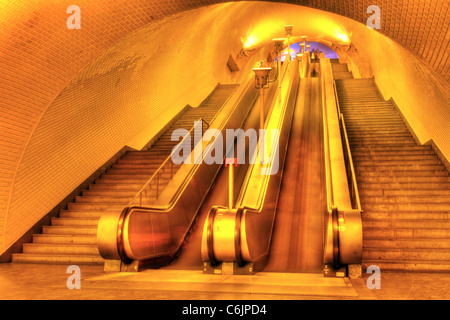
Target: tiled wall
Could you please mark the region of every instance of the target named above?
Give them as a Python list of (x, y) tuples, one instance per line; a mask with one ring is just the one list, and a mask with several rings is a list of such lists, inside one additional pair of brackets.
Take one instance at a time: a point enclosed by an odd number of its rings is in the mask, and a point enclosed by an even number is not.
[[(0, 2), (0, 221), (0, 253), (20, 235), (25, 227), (42, 216), (49, 205), (30, 206), (32, 197), (41, 197), (47, 183), (53, 183), (56, 176), (62, 181), (71, 181), (71, 186), (59, 182), (46, 194), (56, 198), (64, 196), (91, 168), (88, 162), (84, 172), (70, 173), (63, 166), (58, 174), (46, 171), (43, 165), (53, 161), (59, 161), (65, 156), (75, 164), (85, 161), (77, 155), (67, 155), (63, 151), (87, 141), (87, 135), (80, 125), (72, 129), (80, 134), (69, 139), (59, 134), (63, 125), (75, 117), (80, 121), (90, 122), (81, 117), (87, 105), (105, 97), (98, 96), (85, 100), (80, 94), (88, 96), (95, 91), (95, 85), (103, 90), (108, 86), (116, 88), (122, 95), (115, 110), (98, 108), (91, 117), (97, 121), (89, 127), (93, 136), (105, 139), (98, 146), (106, 156), (148, 124), (143, 122), (137, 125), (134, 132), (127, 128), (116, 131), (101, 131), (112, 125), (109, 118), (115, 115), (130, 122), (130, 114), (139, 110), (119, 111), (119, 106), (127, 103), (130, 93), (121, 89), (125, 87), (123, 78), (119, 80), (105, 72), (94, 84), (87, 81), (83, 84), (76, 82), (73, 87), (63, 90), (77, 74), (121, 39), (151, 23), (180, 12), (224, 1), (212, 0), (169, 0), (165, 1), (131, 0), (79, 0), (75, 2), (71, 0), (6, 0)], [(366, 8), (374, 3), (382, 8), (382, 33), (392, 38), (412, 52), (433, 71), (436, 77), (448, 82), (450, 78), (449, 43), (449, 2), (445, 0), (424, 1), (420, 0), (360, 0), (307, 0), (301, 1), (272, 1), (293, 3), (320, 9), (346, 16), (365, 24), (367, 17)], [(81, 8), (82, 21), (80, 30), (67, 30), (67, 7), (74, 4)], [(228, 30), (221, 32), (232, 38), (240, 39), (242, 32), (234, 29), (235, 25), (230, 25)], [(204, 74), (209, 78), (203, 92), (209, 90), (215, 76)], [(197, 41), (197, 50), (208, 44), (200, 35)], [(149, 121), (158, 115), (141, 108)], [(154, 48), (166, 53), (166, 44), (162, 41)], [(209, 57), (223, 53), (219, 45)], [(212, 28), (219, 23), (211, 18), (208, 28)], [(83, 73), (86, 78), (89, 72), (97, 73), (98, 69), (92, 68)], [(205, 58), (204, 64), (215, 63), (213, 58)], [(53, 142), (58, 142), (62, 150), (55, 150)], [(242, 24), (252, 21), (253, 18), (240, 20)], [(45, 151), (48, 157), (40, 159), (39, 155)], [(217, 35), (216, 42), (220, 42), (222, 35)], [(148, 93), (145, 97), (151, 100), (152, 94)], [(181, 47), (179, 55), (186, 54)], [(159, 70), (157, 65), (151, 65), (155, 70)], [(223, 52), (227, 59), (230, 52)], [(56, 126), (56, 119), (63, 121)], [(200, 34), (196, 28), (192, 34)], [(28, 221), (19, 225), (17, 221)], [(135, 62), (138, 67), (141, 60)]]
[[(374, 77), (381, 94), (387, 100), (392, 97), (403, 114), (422, 145), (433, 139), (446, 158), (450, 159), (450, 84), (442, 81), (436, 73), (405, 48), (389, 39), (364, 27), (353, 28), (352, 41), (356, 44), (348, 50), (346, 48), (337, 50), (338, 54), (343, 57), (342, 62), (350, 63), (351, 60), (358, 67), (362, 77)], [(344, 59), (347, 55), (352, 60)]]
[[(1, 175), (5, 181), (3, 210), (1, 216), (5, 222), (5, 205), (9, 203), (6, 222), (1, 228), (4, 250), (119, 150), (133, 140), (133, 147), (140, 146), (134, 138), (144, 131), (149, 136), (141, 138), (141, 147), (147, 142), (179, 111), (187, 104), (197, 107), (218, 83), (233, 83), (241, 81), (241, 73), (231, 73), (226, 64), (230, 54), (236, 56), (242, 46), (240, 37), (229, 29), (232, 22), (218, 18), (221, 9), (200, 8), (193, 12), (178, 14), (156, 21), (120, 40), (114, 41), (114, 45), (72, 79), (68, 84), (54, 80), (47, 70), (41, 66), (42, 74), (37, 80), (30, 74), (22, 80), (15, 79), (10, 84), (18, 89), (14, 94), (21, 98), (12, 98), (4, 102), (16, 105), (17, 112), (11, 120), (10, 135), (23, 139), (15, 143), (11, 149), (2, 148), (4, 161), (0, 163), (8, 175)], [(53, 101), (46, 105), (42, 92), (47, 92)], [(255, 62), (249, 58), (239, 60), (239, 64)], [(235, 28), (238, 34), (246, 33), (243, 28)], [(16, 156), (5, 159), (7, 152)], [(68, 59), (68, 68), (74, 68)], [(58, 86), (61, 93), (55, 91)], [(81, 28), (88, 28), (85, 23)], [(56, 58), (63, 54), (58, 52)], [(248, 66), (244, 70), (250, 70)]]

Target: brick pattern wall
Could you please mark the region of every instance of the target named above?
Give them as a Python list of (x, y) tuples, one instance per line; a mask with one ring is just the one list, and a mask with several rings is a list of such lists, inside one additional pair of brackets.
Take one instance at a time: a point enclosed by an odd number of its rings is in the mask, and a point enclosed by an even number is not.
[[(47, 80), (57, 71), (41, 68), (43, 74), (36, 79), (30, 73), (21, 81), (12, 82), (12, 86), (21, 86), (12, 94), (23, 99), (13, 97), (5, 102), (16, 108), (20, 112), (11, 121), (10, 135), (23, 138), (10, 149), (17, 155), (6, 163), (8, 149), (2, 147), (2, 167), (8, 175), (4, 175), (3, 204), (1, 234), (5, 249), (113, 155), (148, 126), (163, 126), (188, 103), (195, 107), (211, 92), (218, 82), (233, 83), (239, 80), (239, 75), (231, 74), (226, 65), (229, 55), (239, 52), (242, 40), (234, 34), (225, 32), (229, 25), (216, 17), (221, 11), (202, 8), (193, 13), (180, 13), (158, 20), (123, 37), (101, 45), (101, 49), (96, 50), (98, 58), (85, 67), (71, 65), (72, 61), (67, 58), (68, 68), (79, 69), (76, 76), (61, 76), (61, 82)], [(28, 98), (30, 109), (37, 109), (32, 120), (25, 117), (31, 115), (22, 101)], [(199, 50), (201, 42), (212, 44)], [(80, 30), (72, 30), (78, 32), (88, 28), (86, 21)], [(46, 103), (44, 93), (39, 100), (42, 91), (48, 94)], [(57, 52), (56, 57), (64, 54)], [(5, 138), (2, 143), (9, 142)], [(19, 120), (20, 115), (26, 116)], [(238, 30), (240, 34), (246, 31)], [(51, 69), (50, 61), (47, 67)]]
[[(0, 253), (23, 231), (14, 221), (23, 219), (23, 215), (30, 210), (23, 202), (28, 192), (23, 186), (37, 191), (48, 180), (32, 180), (26, 172), (40, 169), (32, 166), (38, 145), (33, 142), (44, 134), (43, 125), (48, 121), (46, 113), (56, 112), (57, 106), (74, 94), (68, 89), (58, 96), (77, 74), (121, 39), (151, 23), (180, 12), (224, 1), (216, 0), (167, 0), (163, 1), (133, 0), (97, 1), (79, 0), (75, 2), (66, 0), (55, 1), (47, 0), (6, 0), (0, 2), (0, 198)], [(303, 5), (343, 15), (365, 24), (367, 17), (366, 8), (373, 4), (380, 5), (382, 12), (382, 33), (395, 40), (412, 52), (446, 82), (450, 80), (449, 41), (449, 2), (445, 0), (399, 0), (394, 2), (387, 0), (305, 0), (301, 1), (272, 1)], [(74, 4), (82, 8), (82, 30), (67, 30), (67, 7)], [(122, 139), (127, 139), (132, 133), (123, 133)], [(65, 144), (61, 137), (55, 135), (55, 140)], [(5, 230), (8, 224), (8, 240)]]
[(381, 28), (380, 33), (395, 41), (415, 54), (419, 59), (430, 67), (439, 76), (449, 83), (450, 79), (450, 2), (446, 0), (398, 0), (394, 1), (388, 0), (324, 0), (296, 1), (285, 1), (320, 9), (347, 17), (362, 23), (366, 24), (367, 20), (370, 15), (365, 12), (370, 5), (376, 5), (380, 7), (381, 11)]

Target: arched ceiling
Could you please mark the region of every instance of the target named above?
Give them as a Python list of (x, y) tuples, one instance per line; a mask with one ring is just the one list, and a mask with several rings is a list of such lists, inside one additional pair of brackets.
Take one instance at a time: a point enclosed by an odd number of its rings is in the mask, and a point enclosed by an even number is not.
[[(3, 216), (7, 209), (17, 168), (21, 161), (25, 149), (39, 121), (51, 103), (77, 74), (121, 39), (153, 22), (183, 11), (228, 1), (218, 0), (118, 0), (113, 1), (101, 0), (0, 0), (0, 197), (0, 231), (4, 225)], [(381, 9), (381, 33), (392, 39), (411, 51), (445, 82), (450, 83), (450, 40), (449, 25), (450, 21), (449, 0), (443, 0), (292, 0), (290, 1), (270, 1), (304, 6), (322, 10), (341, 15), (365, 24), (369, 15), (366, 11), (369, 5), (378, 5)], [(66, 25), (66, 21), (69, 16), (65, 10), (74, 3), (81, 8), (81, 30), (69, 30)]]

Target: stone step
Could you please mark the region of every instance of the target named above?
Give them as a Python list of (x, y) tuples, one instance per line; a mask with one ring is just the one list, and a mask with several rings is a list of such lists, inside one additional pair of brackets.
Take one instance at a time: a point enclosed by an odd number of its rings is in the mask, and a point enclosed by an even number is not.
[[(96, 183), (102, 183), (99, 181), (108, 182), (115, 181), (120, 184), (126, 183), (139, 184), (143, 185), (144, 184), (150, 179), (152, 175), (132, 175), (110, 174), (105, 174), (107, 175), (102, 175), (101, 179), (97, 181), (96, 179)], [(163, 175), (161, 176), (160, 177), (160, 181), (166, 181), (167, 183), (171, 179)]]
[(409, 261), (411, 260), (416, 261), (423, 261), (421, 260), (430, 261), (450, 261), (450, 249), (445, 248), (425, 249), (385, 248), (366, 248), (363, 251), (363, 260), (366, 261), (368, 260), (373, 261), (379, 260), (384, 261), (394, 260)]
[(76, 227), (80, 226), (82, 227), (86, 226), (91, 227), (96, 227), (98, 226), (99, 218), (52, 218), (51, 221), (52, 226), (72, 226)]
[(418, 228), (425, 229), (450, 229), (450, 220), (444, 219), (428, 219), (424, 220), (416, 219), (395, 219), (383, 220), (379, 219), (375, 220), (369, 220), (363, 219), (363, 228), (387, 228), (402, 229), (409, 228), (414, 229)]
[[(131, 168), (112, 168), (114, 169), (109, 169), (106, 174), (109, 175), (122, 175), (137, 176), (141, 176), (150, 177), (158, 171), (154, 169)], [(170, 165), (169, 165), (162, 167), (158, 172), (164, 176), (169, 176), (172, 174), (170, 173), (175, 174), (178, 168), (179, 167), (175, 167), (171, 168)]]
[(411, 135), (409, 130), (408, 130), (406, 126), (402, 125), (401, 125), (396, 128), (388, 128), (384, 127), (380, 128), (373, 129), (375, 128), (347, 128), (347, 126), (346, 125), (346, 130), (349, 136), (350, 135), (359, 135), (363, 136), (368, 135), (375, 135), (375, 136), (379, 135), (402, 134), (407, 134)]
[(415, 142), (412, 137), (408, 139), (404, 138), (400, 138), (396, 139), (395, 137), (393, 138), (388, 139), (378, 138), (367, 138), (349, 139), (350, 146), (352, 147), (356, 147), (370, 145), (370, 146), (383, 145), (399, 145), (403, 146), (408, 145), (415, 145)]
[[(390, 110), (397, 110), (394, 106), (390, 101), (380, 100), (373, 101), (370, 103), (365, 103), (363, 104), (357, 100), (353, 101), (349, 101), (348, 103), (340, 103), (340, 108), (344, 108), (348, 107), (350, 111), (351, 110), (357, 109), (366, 110), (364, 109), (370, 110), (370, 108), (390, 108)], [(355, 97), (363, 97), (360, 95), (355, 95)]]
[(364, 105), (347, 102), (348, 103), (340, 103), (339, 108), (345, 119), (350, 116), (355, 115), (363, 115), (367, 114), (369, 115), (381, 113), (385, 113), (389, 114), (399, 112), (389, 103), (381, 102), (377, 102), (365, 103)]
[(380, 177), (378, 176), (390, 177), (392, 182), (398, 181), (402, 183), (402, 180), (397, 180), (398, 178), (405, 177), (409, 177), (413, 178), (418, 177), (448, 177), (448, 172), (442, 169), (436, 168), (436, 170), (432, 170), (424, 168), (418, 168), (414, 169), (405, 167), (404, 168), (400, 168), (392, 166), (392, 168), (381, 167), (361, 167), (355, 166), (355, 171), (357, 176), (357, 180), (361, 180), (365, 181), (366, 177)]
[(341, 64), (337, 63), (335, 64), (331, 64), (332, 68), (333, 73), (334, 72), (336, 71), (343, 72), (348, 72), (348, 68), (347, 64)]
[[(113, 165), (110, 170), (146, 170), (151, 171), (151, 170), (155, 171), (162, 165), (162, 161), (161, 163), (118, 163)], [(173, 164), (173, 168), (178, 168), (182, 165), (179, 165), (169, 163), (162, 167), (162, 169), (166, 171), (171, 169), (172, 164)]]
[(358, 190), (375, 190), (379, 189), (386, 190), (403, 190), (408, 191), (406, 190), (414, 191), (427, 190), (431, 191), (436, 190), (449, 190), (449, 184), (445, 182), (430, 183), (426, 182), (412, 183), (414, 182), (407, 182), (399, 183), (401, 182), (378, 183), (372, 183), (362, 182), (358, 184)]
[(85, 197), (94, 196), (109, 197), (128, 198), (128, 199), (132, 198), (137, 194), (137, 190), (126, 191), (124, 190), (110, 190), (106, 189), (108, 190), (86, 190), (82, 191), (82, 196)]
[(401, 203), (405, 202), (412, 203), (419, 203), (430, 204), (437, 203), (441, 204), (446, 203), (449, 205), (448, 209), (450, 210), (450, 198), (448, 194), (439, 195), (435, 196), (425, 195), (416, 196), (418, 195), (402, 196), (393, 196), (385, 195), (381, 197), (379, 196), (364, 196), (364, 203)]
[(407, 129), (404, 124), (399, 123), (390, 125), (388, 124), (374, 124), (369, 126), (364, 124), (365, 125), (355, 124), (347, 124), (347, 121), (346, 124), (346, 129), (348, 134), (352, 134), (353, 135), (358, 133), (359, 132), (367, 131), (388, 130), (394, 130), (398, 131), (403, 130), (407, 130)]
[(380, 130), (391, 131), (404, 131), (408, 129), (402, 124), (388, 126), (386, 125), (381, 125), (377, 127), (375, 126), (357, 125), (348, 125), (346, 122), (346, 130), (348, 135), (350, 136), (354, 136), (358, 134), (362, 134), (366, 133), (371, 134)]
[(398, 228), (394, 229), (376, 228), (367, 227), (363, 229), (363, 234), (364, 242), (366, 239), (393, 240), (400, 239), (404, 240), (419, 239), (434, 239), (435, 241), (439, 241), (443, 240), (448, 241), (450, 238), (450, 229), (446, 228), (433, 229), (425, 228)]
[(47, 264), (53, 264), (76, 265), (100, 265), (104, 264), (104, 259), (99, 255), (59, 255), (37, 254), (12, 254), (12, 263), (24, 263)]
[(377, 154), (377, 155), (381, 153), (385, 154), (389, 153), (390, 154), (394, 153), (401, 154), (418, 154), (422, 153), (429, 154), (433, 151), (430, 146), (419, 146), (415, 145), (415, 146), (410, 145), (406, 146), (394, 146), (371, 146), (355, 147), (351, 148), (352, 152), (363, 154)]
[(56, 234), (33, 234), (33, 243), (60, 244), (69, 244), (92, 245), (97, 245), (97, 235), (95, 234), (84, 235)]
[[(167, 158), (168, 157), (164, 157), (157, 161), (153, 159), (143, 158), (136, 158), (124, 160), (119, 160), (115, 163), (120, 166), (124, 165), (127, 166), (132, 166), (136, 167), (141, 166), (150, 166), (155, 168), (155, 169), (162, 165), (163, 163)], [(169, 161), (171, 161), (170, 158)]]
[(87, 210), (83, 211), (79, 210), (61, 210), (60, 213), (60, 218), (95, 218), (99, 219), (100, 218), (104, 211), (100, 210), (101, 211)]
[(386, 130), (406, 130), (407, 128), (404, 123), (398, 120), (386, 120), (384, 121), (381, 119), (377, 121), (372, 121), (366, 120), (362, 121), (358, 121), (350, 119), (345, 119), (346, 130), (347, 128), (352, 133), (356, 130), (381, 130), (379, 129)]
[(353, 76), (351, 72), (336, 72), (334, 73), (333, 74), (333, 78), (336, 79), (353, 79)]
[(376, 265), (380, 268), (381, 272), (428, 272), (445, 273), (450, 272), (450, 261), (427, 261), (423, 260), (415, 261), (391, 260), (387, 261), (371, 260), (363, 260), (362, 267), (365, 271), (370, 265)]
[(387, 248), (410, 249), (450, 249), (450, 239), (446, 240), (436, 241), (433, 239), (428, 239), (408, 239), (406, 240), (402, 239), (384, 240), (375, 239), (377, 240), (369, 239), (365, 239), (363, 243), (363, 248)]
[(164, 152), (156, 151), (151, 148), (147, 151), (129, 151), (118, 161), (123, 160), (125, 160), (135, 158), (141, 158), (160, 159), (168, 156), (168, 154)]
[(98, 180), (96, 184), (90, 184), (88, 188), (88, 190), (93, 191), (112, 191), (110, 192), (117, 191), (126, 191), (124, 192), (130, 191), (128, 192), (135, 191), (139, 191), (144, 184), (145, 183), (116, 183), (113, 181), (104, 181)]
[(363, 119), (346, 117), (344, 113), (344, 118), (346, 127), (350, 128), (365, 129), (389, 129), (393, 127), (398, 128), (407, 128), (402, 118), (401, 117), (393, 118), (378, 118), (380, 119), (373, 118), (369, 118)]
[(398, 172), (407, 171), (411, 174), (413, 174), (416, 172), (431, 172), (435, 173), (441, 171), (443, 172), (437, 175), (448, 175), (448, 173), (445, 169), (445, 167), (437, 161), (413, 162), (386, 162), (364, 161), (356, 161), (354, 162), (356, 170), (359, 172), (390, 171), (394, 171)]
[(125, 205), (132, 199), (129, 197), (124, 197), (126, 198), (121, 197), (117, 197), (111, 196), (112, 197), (100, 196), (77, 196), (75, 199), (76, 203), (105, 203), (117, 205)]
[(387, 163), (385, 162), (394, 163), (409, 163), (418, 162), (422, 163), (426, 161), (430, 162), (431, 161), (436, 161), (440, 164), (441, 163), (439, 159), (436, 155), (432, 154), (402, 154), (390, 153), (387, 155), (373, 155), (369, 154), (359, 155), (352, 155), (353, 163), (361, 163), (369, 161), (376, 163)]
[(344, 110), (342, 108), (341, 111), (344, 115), (344, 119), (347, 120), (351, 120), (349, 119), (356, 120), (376, 120), (377, 118), (378, 117), (384, 119), (402, 119), (399, 113), (394, 110), (392, 110), (385, 108), (384, 110), (380, 109), (372, 110), (365, 109), (353, 110), (350, 112), (345, 112), (345, 107)]
[(358, 188), (360, 196), (367, 197), (373, 197), (396, 196), (424, 196), (439, 197), (441, 196), (450, 197), (450, 190), (436, 189), (429, 190), (425, 189), (415, 189), (411, 190), (397, 189), (376, 189)]
[(347, 135), (349, 142), (357, 143), (359, 141), (363, 142), (368, 145), (370, 142), (377, 143), (377, 141), (402, 140), (410, 146), (413, 142), (415, 146), (416, 144), (414, 138), (405, 130), (402, 132), (398, 131), (394, 132), (395, 131), (389, 132), (361, 132), (351, 130), (353, 131), (347, 131)]
[(119, 204), (103, 203), (68, 203), (68, 210), (92, 210), (96, 211), (101, 210), (116, 209), (121, 210), (119, 209), (123, 209), (124, 206)]
[(24, 244), (23, 249), (23, 254), (51, 254), (62, 255), (66, 254), (73, 255), (99, 255), (98, 247), (95, 245), (83, 245), (51, 244), (47, 244), (27, 243), (29, 244)]
[(436, 176), (397, 176), (393, 180), (393, 176), (389, 176), (371, 175), (363, 177), (357, 175), (357, 179), (358, 185), (365, 183), (408, 183), (412, 184), (421, 183), (444, 183), (442, 182), (449, 183), (449, 177), (444, 175)]
[(376, 102), (381, 101), (385, 101), (378, 93), (377, 91), (372, 89), (362, 90), (361, 91), (356, 93), (350, 91), (352, 90), (348, 89), (346, 90), (339, 90), (338, 93), (338, 100), (341, 101), (345, 101), (356, 102), (362, 104), (367, 101), (374, 101)]
[(368, 209), (364, 211), (363, 216), (363, 221), (388, 220), (411, 220), (415, 219), (420, 220), (445, 220), (450, 219), (450, 211), (438, 211), (430, 212), (422, 211), (424, 212), (418, 211), (395, 211), (391, 212), (387, 211), (375, 211)]
[(403, 211), (444, 211), (449, 210), (450, 202), (441, 202), (444, 201), (449, 201), (447, 200), (443, 200), (439, 198), (435, 199), (430, 197), (427, 202), (423, 202), (423, 199), (417, 199), (417, 202), (410, 202), (413, 201), (412, 197), (393, 197), (388, 200), (385, 196), (384, 201), (375, 199), (370, 201), (366, 198), (361, 198), (362, 208), (369, 208), (374, 211), (396, 211), (394, 210)]
[(46, 234), (77, 235), (96, 235), (97, 233), (97, 227), (95, 226), (79, 226), (75, 227), (71, 226), (43, 226), (43, 233)]
[(355, 131), (347, 131), (348, 136), (350, 139), (361, 138), (380, 138), (387, 139), (395, 137), (398, 138), (402, 137), (405, 138), (410, 138), (412, 137), (410, 133), (408, 132), (406, 128), (403, 129), (395, 131), (370, 131), (362, 132), (361, 130)]

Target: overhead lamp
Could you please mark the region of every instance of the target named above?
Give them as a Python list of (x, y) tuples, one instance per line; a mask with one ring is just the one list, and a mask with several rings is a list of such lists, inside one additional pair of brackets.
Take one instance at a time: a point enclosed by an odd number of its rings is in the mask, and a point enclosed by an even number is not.
[(284, 41), (285, 43), (286, 38), (275, 38), (274, 40), (273, 38), (275, 49), (276, 52), (279, 53), (283, 50), (284, 46)]
[(278, 59), (277, 65), (278, 73), (278, 87), (281, 88), (281, 52), (283, 49), (285, 40), (287, 39), (283, 38), (275, 38), (274, 40), (273, 38), (275, 49), (276, 53), (277, 51)]
[(268, 84), (269, 74), (272, 68), (268, 67), (263, 67), (261, 68), (254, 68), (253, 70), (255, 74), (255, 87), (260, 90), (260, 129), (264, 129), (264, 122), (265, 118), (264, 113), (264, 89), (268, 87)]
[(238, 54), (237, 57), (240, 58), (247, 57), (249, 56), (249, 52), (251, 52), (255, 50), (256, 49), (255, 47), (251, 47), (246, 49), (244, 48), (242, 48)]
[(292, 60), (291, 59), (290, 50), (290, 37), (292, 34), (293, 25), (285, 25), (284, 28), (285, 26), (285, 31), (287, 36), (288, 42), (287, 46), (288, 48), (288, 61)]
[(268, 86), (268, 82), (269, 74), (272, 69), (271, 67), (263, 67), (259, 68), (255, 68), (253, 69), (255, 76), (255, 87), (256, 89), (267, 88)]

